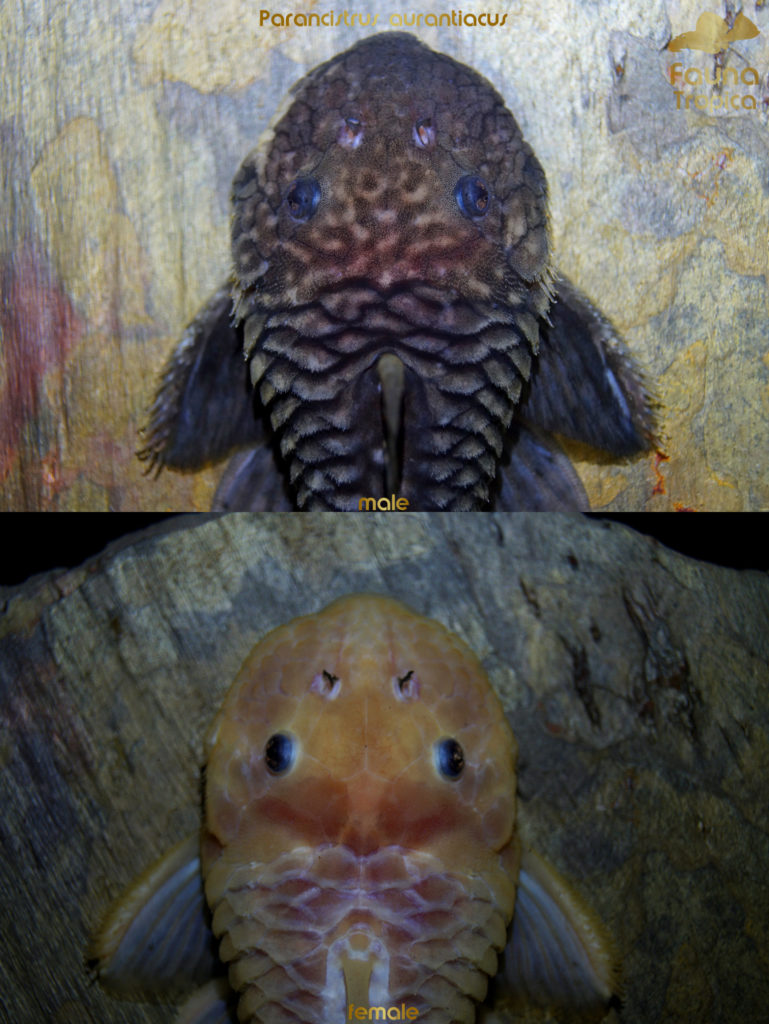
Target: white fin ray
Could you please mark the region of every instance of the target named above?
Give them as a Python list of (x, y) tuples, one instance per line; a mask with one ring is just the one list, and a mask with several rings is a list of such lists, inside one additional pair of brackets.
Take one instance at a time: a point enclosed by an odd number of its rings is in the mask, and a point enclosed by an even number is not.
[(199, 836), (195, 834), (174, 847), (135, 880), (123, 896), (110, 908), (89, 952), (101, 982), (114, 991), (131, 995), (158, 994), (170, 997), (212, 977), (216, 966), (215, 943), (209, 926), (202, 883), (199, 856)]
[(616, 958), (609, 939), (596, 916), (549, 864), (531, 850), (523, 848), (511, 937), (504, 954), (504, 978), (517, 1000), (527, 1000), (543, 1006), (564, 1005), (587, 1008), (606, 1004), (618, 990)]

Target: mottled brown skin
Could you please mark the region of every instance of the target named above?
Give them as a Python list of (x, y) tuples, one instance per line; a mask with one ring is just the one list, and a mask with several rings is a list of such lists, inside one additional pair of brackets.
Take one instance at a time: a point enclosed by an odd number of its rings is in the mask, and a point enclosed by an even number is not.
[[(233, 249), (240, 316), (264, 323), (252, 357), (252, 373), (273, 428), (279, 433), (300, 505), (347, 505), (358, 496), (382, 493), (382, 430), (374, 363), (384, 352), (394, 352), (406, 366), (402, 495), (424, 508), (470, 508), (487, 501), (504, 440), (537, 337), (537, 322), (548, 306), (546, 191), (543, 171), (500, 98), (479, 75), (407, 36), (395, 33), (370, 38), (309, 74), (279, 124), (265, 161), (258, 152), (247, 158), (234, 182)], [(463, 215), (453, 191), (464, 175), (477, 175), (494, 186), (486, 211), (476, 218)], [(311, 176), (322, 192), (316, 213), (306, 222), (297, 222), (285, 200), (293, 182)]]
[[(233, 183), (233, 322), (241, 333), (258, 407), (297, 508), (357, 509), (359, 498), (397, 491), (417, 509), (480, 509), (490, 507), (574, 507), (583, 504), (584, 493), (567, 463), (540, 433), (554, 429), (624, 454), (648, 443), (649, 417), (644, 390), (626, 365), (611, 327), (567, 282), (556, 285), (549, 263), (546, 184), (543, 170), (498, 93), (477, 73), (401, 32), (367, 38), (310, 73), (292, 89), (294, 99), (266, 142), (246, 158)], [(156, 402), (145, 457), (184, 469), (242, 443), (253, 449), (233, 464), (220, 490), (219, 508), (280, 507), (255, 427), (245, 425), (242, 400), (236, 425), (214, 424), (208, 444), (188, 436), (182, 413), (209, 403), (213, 385), (204, 385), (192, 360), (229, 346), (209, 326), (225, 309), (219, 297), (191, 327), (170, 364)], [(537, 397), (526, 389), (556, 287), (564, 338), (543, 344)], [(381, 357), (401, 371), (399, 386), (384, 384)], [(226, 410), (220, 381), (213, 402)], [(569, 348), (575, 323), (585, 336)], [(525, 414), (510, 428), (520, 402)]]

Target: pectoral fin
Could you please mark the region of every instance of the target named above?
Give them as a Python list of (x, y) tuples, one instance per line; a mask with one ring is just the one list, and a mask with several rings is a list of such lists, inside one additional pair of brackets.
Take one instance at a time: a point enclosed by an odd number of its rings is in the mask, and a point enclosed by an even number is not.
[(531, 1002), (544, 1006), (568, 1006), (581, 1009), (605, 1006), (618, 991), (618, 968), (610, 940), (596, 916), (550, 865), (532, 851), (523, 848), (511, 937), (504, 953), (504, 979), (517, 1001)]
[(184, 1003), (175, 1019), (174, 1024), (237, 1024), (236, 1007), (236, 998), (225, 978), (219, 978), (211, 981), (199, 989)]
[(653, 419), (649, 400), (640, 377), (615, 329), (577, 288), (562, 276), (557, 283), (556, 292), (549, 316), (551, 324), (543, 329), (538, 360), (534, 364), (530, 385), (517, 414), (522, 419), (546, 431), (551, 431), (617, 455), (629, 455), (651, 447), (653, 437)]
[(502, 511), (538, 511), (553, 512), (588, 511), (589, 502), (581, 482), (570, 461), (555, 440), (536, 428), (518, 421), (513, 428), (510, 450), (501, 463), (498, 475), (499, 490), (495, 508)]
[(212, 978), (217, 966), (215, 942), (209, 926), (199, 862), (199, 836), (195, 834), (174, 847), (134, 881), (122, 897), (109, 909), (102, 926), (90, 945), (88, 957), (101, 983), (112, 990), (127, 995), (161, 995), (170, 997)]
[(288, 494), (285, 480), (277, 468), (272, 449), (263, 444), (256, 447), (238, 452), (230, 459), (217, 487), (211, 508), (215, 512), (267, 512), (290, 511), (295, 507)]
[(196, 470), (220, 460), (239, 448), (263, 441), (262, 427), (254, 412), (252, 391), (244, 358), (242, 331), (232, 325), (230, 285), (224, 282), (190, 324), (167, 362), (150, 414), (150, 421), (145, 431), (145, 447), (136, 454), (151, 468), (166, 466), (173, 469)]

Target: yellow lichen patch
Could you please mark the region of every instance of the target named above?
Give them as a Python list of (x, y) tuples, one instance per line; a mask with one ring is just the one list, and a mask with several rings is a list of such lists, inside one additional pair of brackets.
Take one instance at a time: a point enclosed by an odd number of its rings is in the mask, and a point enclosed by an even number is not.
[[(633, 234), (633, 245), (645, 253), (647, 257), (634, 264), (631, 276), (618, 284), (622, 307), (609, 311), (617, 327), (622, 331), (645, 322), (670, 308), (675, 299), (681, 268), (690, 257), (698, 241), (698, 236), (687, 234), (676, 237), (660, 239)], [(616, 224), (605, 227), (602, 243), (597, 246), (597, 258), (611, 261), (613, 268), (607, 265), (606, 272), (610, 280), (623, 264), (622, 255), (628, 240), (628, 234), (622, 225)], [(601, 295), (597, 282), (594, 294)]]
[(756, 167), (742, 154), (729, 155), (729, 151), (725, 147), (711, 157), (720, 173), (712, 202), (707, 206), (703, 226), (703, 233), (712, 234), (723, 244), (726, 263), (732, 271), (741, 275), (756, 276), (769, 274), (769, 248), (766, 241), (769, 236), (769, 199), (764, 194)]
[(103, 138), (96, 123), (91, 118), (76, 118), (66, 124), (62, 131), (46, 145), (31, 174), (30, 182), (42, 237), (50, 260), (70, 297), (85, 314), (91, 325), (121, 324), (124, 329), (147, 322), (142, 274), (142, 253), (132, 225), (119, 208), (118, 184)]
[(111, 332), (93, 332), (84, 339), (75, 352), (68, 368), (66, 404), (74, 418), (67, 436), (68, 443), (63, 457), (73, 471), (86, 469), (91, 482), (110, 491), (121, 485), (123, 473), (116, 467), (129, 464), (138, 445), (136, 416), (139, 400), (133, 392), (142, 379), (141, 357), (147, 365), (146, 349), (142, 343), (120, 342)]
[(598, 508), (606, 507), (612, 502), (619, 498), (628, 483), (628, 476), (621, 471), (611, 469), (604, 465), (597, 465), (591, 458), (580, 458), (577, 452), (585, 446), (564, 444), (566, 449), (589, 497), (591, 507)]
[[(699, 339), (691, 344), (663, 376), (666, 392), (670, 399), (672, 407), (678, 411), (678, 419), (668, 424), (667, 433), (670, 434), (692, 420), (702, 409), (705, 401), (704, 372), (708, 356), (707, 339)], [(699, 387), (692, 387), (693, 379), (701, 382)]]
[[(281, 30), (279, 39), (274, 31), (260, 25), (260, 8), (237, 0), (224, 0), (214, 5), (205, 0), (162, 0), (155, 10), (152, 20), (137, 33), (133, 51), (143, 85), (148, 86), (165, 80), (183, 82), (204, 93), (244, 87), (268, 74), (270, 66), (269, 56), (278, 43), (293, 36), (298, 30), (303, 36), (307, 31), (289, 27)], [(302, 10), (311, 10), (318, 0), (311, 0)]]
[(674, 958), (665, 996), (665, 1019), (673, 1024), (681, 1024), (693, 1020), (705, 1021), (712, 1019), (711, 1014), (713, 996), (706, 972), (696, 951), (691, 944), (686, 943), (679, 947)]
[(705, 459), (692, 457), (697, 452), (702, 452), (703, 444), (697, 437), (708, 427), (701, 422), (707, 413), (708, 378), (712, 343), (707, 339), (697, 339), (672, 365), (662, 377), (660, 387), (666, 396), (666, 407), (662, 426), (668, 441), (664, 450), (669, 459), (660, 471), (664, 488), (660, 493), (659, 510), (670, 509), (693, 508), (697, 510), (738, 511), (743, 507), (742, 499), (732, 480), (713, 471)]
[[(686, 457), (687, 450), (694, 444), (693, 430), (697, 417), (702, 414), (705, 403), (704, 373), (707, 361), (707, 344), (704, 339), (696, 341), (686, 349), (682, 357), (674, 361), (659, 383), (660, 389), (666, 396), (666, 407), (663, 414), (663, 428), (668, 439), (665, 450), (667, 457), (664, 467), (659, 468), (660, 480), (657, 495), (659, 510), (672, 510), (675, 502), (689, 507), (692, 503), (692, 496), (697, 494), (695, 480), (697, 476), (695, 460)], [(697, 500), (696, 507), (701, 508)]]
[(581, 481), (593, 509), (613, 508), (618, 511), (637, 507), (639, 500), (646, 501), (652, 493), (654, 482), (652, 467), (654, 454), (650, 451), (625, 460), (618, 464), (616, 458), (607, 453), (578, 442), (559, 437), (558, 442), (564, 450)]
[(162, 473), (157, 479), (145, 473), (146, 465), (137, 458), (136, 451), (142, 444), (141, 427), (146, 423), (146, 414), (170, 339), (122, 342), (110, 331), (94, 331), (85, 336), (71, 353), (65, 377), (49, 374), (43, 383), (48, 406), (70, 410), (65, 423), (59, 427), (55, 445), (43, 460), (43, 495), (46, 509), (96, 511), (145, 507), (159, 510), (208, 509), (222, 468), (218, 465), (198, 474)]
[(99, 485), (79, 474), (76, 479), (63, 491), (61, 500), (57, 507), (59, 511), (71, 511), (75, 512), (83, 510), (108, 512), (112, 510), (109, 489)]

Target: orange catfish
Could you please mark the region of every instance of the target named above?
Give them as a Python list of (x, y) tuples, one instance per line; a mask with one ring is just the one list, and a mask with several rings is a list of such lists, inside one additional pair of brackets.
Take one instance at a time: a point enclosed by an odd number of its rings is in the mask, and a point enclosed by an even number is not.
[(271, 632), (251, 651), (225, 699), (208, 737), (202, 834), (181, 843), (145, 873), (110, 911), (90, 950), (100, 981), (117, 992), (177, 991), (214, 976), (213, 933), (228, 977), (207, 983), (189, 998), (177, 1019), (187, 1024), (237, 1020), (246, 1024), (324, 1024), (354, 1020), (417, 1020), (425, 1024), (471, 1023), (501, 965), (505, 988), (533, 1002), (602, 1007), (616, 990), (616, 969), (610, 944), (593, 915), (550, 867), (521, 843), (516, 825), (516, 741), (480, 662), (455, 634), (389, 598), (354, 594)]

